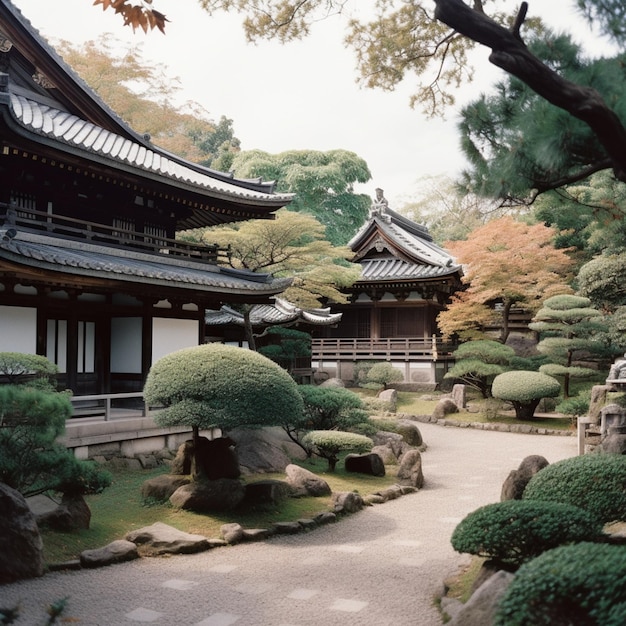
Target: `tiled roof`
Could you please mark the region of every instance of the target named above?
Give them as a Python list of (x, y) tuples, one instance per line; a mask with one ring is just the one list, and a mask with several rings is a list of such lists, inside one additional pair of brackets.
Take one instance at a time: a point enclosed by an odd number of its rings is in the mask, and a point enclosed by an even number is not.
[(450, 266), (426, 265), (411, 263), (395, 257), (388, 258), (364, 259), (361, 263), (362, 271), (358, 282), (364, 282), (398, 280), (421, 280), (437, 278), (447, 276), (453, 274), (459, 270), (458, 266)]
[[(190, 164), (185, 164), (178, 159), (171, 158), (158, 148), (150, 149), (130, 139), (109, 131), (68, 112), (14, 93), (8, 94), (11, 112), (16, 121), (24, 128), (42, 137), (59, 141), (90, 153), (132, 166), (151, 173), (185, 183), (211, 192), (215, 195), (242, 200), (257, 201), (269, 200), (275, 203), (288, 203), (294, 194), (275, 194), (250, 188), (244, 180), (239, 184), (221, 179), (228, 175), (212, 176), (211, 170)], [(7, 95), (0, 96), (0, 102), (6, 101)]]
[[(318, 309), (301, 309), (282, 299), (276, 297), (274, 305), (254, 305), (251, 310), (250, 317), (253, 326), (263, 326), (285, 324), (297, 321), (302, 321), (314, 325), (333, 325), (339, 323), (342, 317), (341, 313), (332, 314), (328, 308)], [(227, 306), (223, 306), (219, 311), (206, 310), (205, 319), (207, 324), (216, 326), (230, 324), (243, 326), (244, 322), (243, 314)]]
[(259, 275), (259, 280), (251, 279), (249, 273), (242, 273), (210, 264), (201, 264), (195, 261), (148, 254), (125, 249), (118, 249), (28, 233), (18, 232), (12, 239), (5, 238), (0, 241), (0, 257), (24, 265), (71, 274), (123, 281), (127, 283), (143, 283), (205, 292), (267, 294), (272, 295), (284, 290), (290, 283), (289, 279), (268, 279), (267, 275)]
[(461, 273), (461, 268), (448, 252), (434, 243), (426, 227), (417, 224), (386, 207), (371, 212), (369, 219), (347, 245), (356, 253), (353, 261), (361, 263), (362, 271), (358, 282), (401, 280), (426, 280)]

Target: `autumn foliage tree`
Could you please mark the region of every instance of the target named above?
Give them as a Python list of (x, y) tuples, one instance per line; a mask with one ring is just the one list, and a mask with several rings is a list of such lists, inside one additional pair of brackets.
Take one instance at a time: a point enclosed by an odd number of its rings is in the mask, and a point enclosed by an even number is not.
[(449, 242), (445, 245), (464, 267), (465, 273), (463, 280), (466, 288), (454, 294), (447, 308), (438, 315), (438, 323), (444, 337), (448, 338), (456, 334), (463, 340), (489, 338), (485, 331), (489, 327), (498, 326), (500, 330), (499, 340), (505, 344), (510, 332), (509, 320), (511, 309), (515, 306), (531, 312), (537, 311), (545, 298), (562, 293), (572, 292), (566, 282), (573, 263), (565, 250), (555, 248), (552, 243), (554, 230), (541, 224), (529, 225), (515, 220), (510, 216), (490, 222), (472, 232), (466, 241)]
[(143, 57), (141, 44), (125, 49), (109, 34), (104, 34), (95, 41), (91, 40), (77, 46), (62, 40), (56, 46), (63, 58), (115, 113), (137, 132), (149, 135), (151, 142), (188, 160), (210, 166), (225, 160), (225, 156), (232, 155), (230, 161), (239, 150), (240, 140), (234, 136), (233, 121), (223, 116), (216, 122), (212, 120), (208, 111), (198, 103), (191, 100), (177, 105), (174, 98), (181, 88), (178, 79), (167, 76), (165, 69), (150, 63)]

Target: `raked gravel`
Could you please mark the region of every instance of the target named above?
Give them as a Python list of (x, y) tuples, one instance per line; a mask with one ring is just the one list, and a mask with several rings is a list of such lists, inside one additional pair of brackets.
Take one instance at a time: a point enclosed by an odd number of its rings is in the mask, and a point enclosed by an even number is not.
[(503, 480), (529, 454), (543, 455), (551, 463), (577, 454), (575, 437), (518, 434), (418, 424), (428, 448), (422, 455), (425, 486), (418, 492), (365, 510), (313, 531), (291, 536), (280, 535), (265, 541), (218, 548), (194, 555), (179, 555), (166, 558), (145, 558), (100, 569), (48, 573), (43, 577), (0, 587), (0, 607), (21, 605), (20, 625), (36, 626), (45, 623), (45, 607), (60, 598), (69, 597), (64, 617), (81, 626), (135, 626), (145, 623), (161, 626), (376, 626), (434, 626), (443, 623), (433, 600), (445, 579), (458, 570), (468, 557), (454, 552), (449, 541), (454, 527), (465, 515), (480, 506), (499, 500)]

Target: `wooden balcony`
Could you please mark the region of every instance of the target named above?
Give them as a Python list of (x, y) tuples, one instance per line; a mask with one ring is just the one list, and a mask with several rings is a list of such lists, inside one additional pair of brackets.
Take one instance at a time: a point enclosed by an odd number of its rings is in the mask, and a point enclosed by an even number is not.
[(33, 232), (44, 232), (52, 237), (76, 240), (116, 247), (133, 248), (146, 253), (175, 255), (215, 264), (228, 258), (231, 250), (224, 248), (220, 248), (216, 245), (201, 245), (150, 233), (128, 230), (117, 227), (14, 206), (0, 203), (0, 224), (7, 228), (16, 228)]
[(348, 360), (352, 361), (365, 360), (435, 361), (440, 360), (451, 360), (451, 354), (457, 347), (453, 344), (444, 342), (435, 337), (431, 339), (392, 338), (382, 339), (340, 338), (312, 339), (312, 360), (316, 361), (331, 360)]

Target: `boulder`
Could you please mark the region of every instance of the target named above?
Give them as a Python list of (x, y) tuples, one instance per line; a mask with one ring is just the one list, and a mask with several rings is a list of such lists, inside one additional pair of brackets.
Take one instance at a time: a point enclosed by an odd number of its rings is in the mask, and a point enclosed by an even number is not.
[(207, 538), (201, 535), (186, 533), (161, 522), (157, 522), (149, 526), (126, 533), (125, 540), (143, 548), (142, 552), (152, 555), (173, 554), (186, 554), (195, 553), (207, 550), (210, 546)]
[(43, 545), (35, 517), (21, 493), (0, 482), (0, 547), (0, 584), (8, 583), (21, 579), (42, 576), (44, 572)]
[(375, 454), (380, 457), (383, 462), (384, 466), (391, 465), (398, 465), (398, 457), (391, 443), (386, 443), (388, 444), (374, 446), (371, 451), (372, 454)]
[(397, 474), (397, 480), (400, 485), (407, 485), (419, 489), (423, 487), (424, 483), (421, 454), (418, 449), (410, 449), (401, 458)]
[(136, 544), (127, 540), (116, 540), (101, 548), (83, 551), (80, 555), (80, 562), (82, 567), (87, 568), (94, 568), (127, 561), (135, 559), (139, 556)]
[(375, 476), (385, 476), (385, 467), (382, 459), (378, 454), (372, 453), (368, 453), (366, 454), (348, 454), (345, 458), (345, 468), (347, 472), (352, 472), (365, 474)]
[(312, 496), (316, 497), (323, 496), (331, 495), (331, 489), (327, 482), (308, 470), (294, 464), (289, 464), (285, 469), (286, 477), (286, 481), (292, 488), (292, 495), (297, 496)]
[(278, 473), (283, 472), (293, 459), (303, 459), (307, 457), (305, 451), (290, 439), (282, 428), (278, 427), (250, 429), (239, 428), (229, 431), (229, 436), (237, 442), (237, 450), (241, 471), (247, 474), (268, 473)]
[(141, 489), (141, 494), (143, 499), (152, 499), (159, 502), (166, 502), (174, 492), (180, 487), (191, 482), (190, 477), (177, 474), (166, 474), (154, 477), (143, 482)]
[(64, 494), (62, 498), (61, 505), (67, 509), (71, 520), (71, 530), (88, 529), (90, 528), (91, 512), (82, 494)]
[(193, 450), (193, 444), (192, 440), (188, 440), (179, 445), (175, 458), (174, 458), (170, 467), (170, 473), (176, 475), (190, 475), (192, 470)]
[(364, 504), (363, 498), (357, 492), (340, 492), (338, 493), (333, 493), (332, 499), (333, 505), (333, 511), (336, 513), (345, 513), (350, 514), (359, 511), (363, 508)]
[(83, 496), (79, 494), (72, 495), (64, 494), (60, 502), (46, 495), (42, 494), (27, 499), (28, 505), (34, 514), (39, 528), (44, 526), (57, 531), (66, 532), (83, 529), (88, 529), (90, 525), (91, 512)]
[(538, 455), (529, 455), (520, 464), (517, 470), (512, 470), (504, 481), (501, 492), (501, 501), (510, 500), (517, 500), (521, 499), (526, 486), (532, 477), (539, 471), (548, 465), (549, 463), (545, 457)]
[(385, 389), (380, 391), (377, 397), (381, 401), (385, 403), (389, 406), (389, 410), (393, 413), (395, 413), (397, 409), (397, 405), (398, 393), (396, 389)]
[(601, 414), (601, 409), (605, 406), (607, 398), (607, 394), (610, 388), (608, 385), (594, 385), (591, 390), (591, 394), (590, 403), (588, 411), (588, 417), (593, 420), (593, 423), (600, 424)]
[[(200, 466), (199, 471), (210, 480), (225, 478), (235, 479), (240, 476), (239, 462), (235, 447), (235, 441), (228, 437), (222, 437), (211, 439), (204, 437), (198, 437)], [(171, 473), (178, 475), (191, 475), (194, 456), (194, 444), (191, 439), (180, 445), (171, 466)]]
[(420, 430), (415, 422), (403, 419), (397, 421), (397, 428), (398, 432), (402, 437), (405, 443), (409, 445), (409, 446), (418, 447), (423, 445), (423, 439)]
[(170, 496), (169, 500), (173, 507), (203, 513), (227, 511), (234, 509), (242, 502), (245, 496), (245, 487), (239, 480), (222, 478), (224, 479), (195, 481), (180, 487)]
[(466, 385), (462, 384), (454, 384), (451, 393), (451, 398), (459, 409), (466, 407)]
[(402, 455), (409, 447), (402, 434), (394, 432), (382, 431), (378, 431), (373, 437), (374, 447), (383, 446), (389, 446), (397, 460)]
[(513, 574), (503, 571), (499, 571), (491, 577), (476, 590), (462, 608), (458, 611), (453, 619), (447, 624), (450, 626), (484, 626), (493, 624), (498, 604), (513, 578)]
[(245, 497), (241, 504), (244, 507), (252, 507), (268, 505), (277, 505), (286, 499), (291, 494), (291, 487), (287, 482), (278, 480), (268, 480), (270, 479), (252, 482), (245, 485)]
[(443, 398), (438, 402), (433, 411), (432, 417), (436, 419), (436, 420), (443, 419), (448, 415), (458, 413), (459, 409), (456, 403), (452, 399), (448, 398)]

